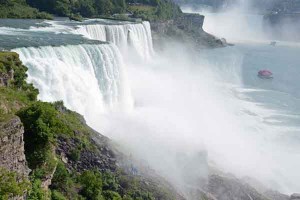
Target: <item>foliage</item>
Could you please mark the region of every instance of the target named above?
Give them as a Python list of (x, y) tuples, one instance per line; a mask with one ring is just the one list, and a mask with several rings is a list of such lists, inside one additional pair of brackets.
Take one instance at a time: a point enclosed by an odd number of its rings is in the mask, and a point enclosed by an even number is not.
[(38, 90), (31, 85), (33, 84), (29, 84), (25, 81), (27, 77), (26, 73), (28, 68), (24, 66), (20, 60), (18, 54), (11, 52), (0, 52), (0, 74), (4, 74), (8, 75), (12, 70), (14, 71), (13, 76), (13, 80), (9, 80), (9, 85), (6, 87), (0, 87), (0, 102), (1, 106), (0, 113), (1, 113), (0, 117), (0, 121), (6, 120), (13, 116), (16, 111), (22, 107), (28, 105), (32, 101), (37, 100)]
[(104, 190), (108, 190), (117, 191), (119, 187), (119, 184), (117, 178), (113, 173), (109, 172), (105, 172), (103, 175), (103, 188)]
[(32, 179), (32, 188), (28, 195), (27, 200), (38, 200), (47, 199), (48, 195), (48, 193), (42, 189), (41, 184), (42, 183), (40, 179)]
[(51, 199), (54, 200), (67, 200), (64, 196), (64, 195), (59, 192), (55, 190), (54, 189), (51, 193)]
[(80, 158), (80, 150), (78, 149), (72, 149), (70, 153), (70, 158), (74, 161), (78, 161)]
[(82, 187), (81, 191), (80, 193), (85, 197), (88, 199), (95, 200), (102, 200), (103, 198), (101, 194), (102, 192), (102, 177), (100, 173), (96, 171), (85, 171), (79, 178), (79, 182), (81, 183)]
[(28, 6), (25, 1), (19, 0), (1, 0), (0, 3), (0, 18), (25, 18), (44, 19), (52, 19), (52, 17), (50, 14), (43, 12), (39, 12), (38, 9)]
[(130, 5), (128, 9), (133, 13), (135, 17), (138, 17), (143, 19), (144, 20), (154, 21), (157, 20), (164, 20), (173, 19), (181, 15), (182, 13), (178, 5), (177, 5), (171, 1), (167, 0), (163, 0), (165, 1), (155, 1), (150, 2), (147, 4), (136, 4)]
[(17, 177), (17, 175), (15, 172), (11, 172), (5, 169), (1, 168), (0, 169), (0, 200), (6, 200), (10, 198), (10, 197), (21, 196), (25, 193), (23, 192), (26, 191), (30, 188), (30, 184), (27, 180), (22, 177)]
[(13, 52), (0, 52), (0, 72), (6, 74), (7, 74), (11, 71), (13, 71), (13, 80), (10, 85), (14, 88), (19, 89), (23, 89), (23, 91), (26, 91), (28, 96), (30, 100), (36, 100), (38, 94), (38, 90), (31, 84), (26, 83), (27, 74), (26, 73), (28, 69), (26, 66), (22, 65), (22, 63), (19, 58), (18, 54)]
[(122, 198), (117, 192), (111, 191), (105, 191), (104, 190), (103, 195), (105, 199), (106, 200), (122, 200)]
[(121, 14), (129, 10), (137, 17), (147, 20), (164, 20), (177, 17), (181, 12), (180, 8), (170, 0), (25, 0), (1, 0), (0, 3), (0, 18), (29, 18), (48, 19), (52, 19), (52, 16), (46, 13), (51, 13), (55, 15), (68, 17), (73, 20), (82, 21), (82, 17), (108, 17), (114, 14)]
[(24, 125), (25, 132), (24, 136), (25, 144), (25, 154), (26, 154), (29, 166), (32, 170), (43, 165), (47, 161), (52, 159), (52, 146), (54, 139), (56, 133), (65, 133), (69, 131), (68, 127), (58, 118), (58, 111), (50, 103), (38, 102), (40, 101), (34, 103), (28, 107), (21, 110), (17, 114), (21, 119), (21, 120)]

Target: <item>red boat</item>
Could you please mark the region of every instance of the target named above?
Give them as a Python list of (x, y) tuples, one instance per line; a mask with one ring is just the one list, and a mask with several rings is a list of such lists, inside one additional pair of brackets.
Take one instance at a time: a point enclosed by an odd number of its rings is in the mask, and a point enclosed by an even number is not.
[(258, 77), (265, 79), (272, 79), (273, 77), (273, 73), (271, 71), (267, 70), (260, 70), (258, 73)]

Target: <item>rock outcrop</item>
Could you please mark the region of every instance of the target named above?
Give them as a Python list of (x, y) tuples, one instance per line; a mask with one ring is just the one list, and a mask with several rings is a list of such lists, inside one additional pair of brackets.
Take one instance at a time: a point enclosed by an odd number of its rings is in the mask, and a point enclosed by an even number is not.
[(300, 200), (300, 193), (294, 193), (296, 194), (292, 194), (290, 198), (290, 200)]
[(237, 199), (244, 200), (267, 200), (268, 198), (262, 194), (259, 193), (259, 192), (249, 185), (235, 178), (231, 178), (218, 175), (211, 175), (208, 182), (207, 186), (205, 190), (209, 193), (213, 195), (216, 199), (221, 200), (239, 200)]
[(23, 137), (24, 129), (22, 124), (19, 118), (18, 117), (14, 117), (7, 122), (4, 122), (0, 123), (0, 167), (6, 168), (7, 169), (11, 171), (15, 171), (19, 175), (27, 177), (30, 171), (28, 167), (27, 166), (26, 160), (24, 152), (24, 144)]
[[(24, 129), (22, 123), (18, 117), (14, 117), (6, 122), (0, 122), (0, 167), (7, 170), (11, 172), (16, 172), (17, 176), (17, 179), (28, 180), (30, 170), (27, 165), (24, 150), (24, 144), (23, 137)], [(10, 198), (16, 200), (21, 200), (25, 199), (25, 196), (21, 196), (17, 197)], [(26, 192), (24, 190), (24, 195)]]
[(164, 41), (173, 40), (190, 44), (197, 47), (204, 48), (210, 48), (223, 47), (227, 45), (226, 41), (216, 37), (208, 33), (203, 30), (203, 25), (205, 17), (199, 14), (191, 14), (185, 13), (179, 17), (173, 20), (163, 21), (151, 22), (151, 27), (154, 43), (154, 45), (163, 43)]
[(249, 181), (245, 181), (237, 178), (230, 174), (224, 174), (221, 172), (217, 172), (209, 175), (203, 183), (198, 185), (198, 187), (190, 187), (189, 199), (196, 200), (200, 199), (213, 200), (289, 200), (293, 199), (297, 200), (300, 196), (299, 194), (295, 194), (290, 197), (277, 191), (269, 190), (259, 183), (254, 183), (253, 181), (250, 185)]

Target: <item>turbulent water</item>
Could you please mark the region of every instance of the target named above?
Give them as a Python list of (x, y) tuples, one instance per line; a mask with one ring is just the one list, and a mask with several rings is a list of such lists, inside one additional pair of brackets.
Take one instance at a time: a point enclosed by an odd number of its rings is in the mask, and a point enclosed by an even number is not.
[[(170, 44), (167, 50), (154, 54), (149, 24), (145, 22), (140, 24), (105, 21), (89, 21), (84, 23), (64, 22), (51, 22), (49, 26), (37, 27), (29, 26), (25, 29), (7, 28), (0, 28), (0, 45), (5, 44), (5, 48), (18, 52), (25, 65), (29, 67), (29, 79), (40, 91), (39, 98), (46, 101), (64, 100), (66, 106), (83, 114), (92, 127), (123, 145), (134, 156), (142, 160), (170, 181), (188, 197), (187, 188), (197, 187), (199, 177), (206, 177), (208, 172), (207, 162), (211, 166), (226, 172), (234, 174), (240, 178), (251, 177), (268, 187), (287, 193), (300, 191), (300, 175), (298, 171), (300, 167), (300, 88), (298, 82), (300, 76), (299, 63), (300, 45), (280, 42), (275, 47), (269, 45), (270, 40), (263, 38), (253, 38), (246, 34), (241, 38), (231, 37), (230, 41), (235, 42), (236, 46), (219, 49), (194, 51), (179, 44)], [(210, 18), (204, 28), (222, 37), (221, 21)], [(275, 78), (271, 80), (262, 80), (257, 77), (257, 71), (266, 68), (272, 70)], [(14, 45), (1, 38), (5, 37), (13, 41), (12, 31), (21, 43), (26, 39), (26, 46)], [(47, 39), (43, 45), (37, 47), (36, 40), (32, 35)], [(67, 38), (63, 43), (57, 39), (60, 34)], [(252, 23), (261, 24), (258, 16)]]
[[(81, 23), (62, 21), (46, 22), (31, 20), (22, 23), (22, 20), (1, 20), (0, 23), (0, 44), (3, 49), (11, 49), (19, 53), (21, 59), (29, 68), (29, 81), (33, 83), (40, 91), (39, 98), (48, 101), (52, 101), (63, 100), (68, 107), (73, 109), (87, 117), (90, 124), (97, 124), (98, 120), (93, 116), (98, 116), (103, 113), (114, 110), (128, 110), (132, 109), (133, 103), (124, 62), (130, 56), (141, 60), (148, 59), (153, 53), (152, 40), (149, 22), (137, 23), (121, 22), (106, 20), (91, 20)], [(103, 35), (100, 34), (104, 31)]]
[(120, 53), (115, 45), (107, 44), (101, 45), (80, 45), (76, 46), (72, 45), (57, 47), (48, 46), (37, 48), (32, 47), (15, 49), (19, 54), (21, 59), (25, 65), (29, 67), (29, 77), (28, 81), (32, 82), (37, 87), (40, 89), (40, 98), (47, 101), (63, 100), (67, 106), (74, 109), (85, 116), (99, 114), (107, 108), (112, 108), (117, 105), (127, 109), (132, 106), (132, 101), (129, 88), (128, 87), (126, 74), (123, 61)]

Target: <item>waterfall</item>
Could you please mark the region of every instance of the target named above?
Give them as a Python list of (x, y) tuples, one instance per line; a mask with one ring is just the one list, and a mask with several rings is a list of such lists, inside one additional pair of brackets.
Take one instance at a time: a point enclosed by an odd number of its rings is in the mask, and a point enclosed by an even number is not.
[(55, 47), (49, 46), (36, 48), (32, 47), (15, 49), (23, 62), (29, 68), (28, 73), (28, 81), (34, 84), (40, 91), (39, 99), (52, 102), (52, 101), (63, 100), (66, 106), (86, 116), (92, 121), (97, 119), (90, 119), (99, 114), (108, 109), (119, 107), (127, 109), (132, 106), (132, 101), (129, 86), (128, 88), (126, 73), (120, 52), (116, 46), (112, 44), (103, 44), (99, 45), (71, 45)]
[(123, 54), (127, 54), (131, 50), (132, 50), (143, 59), (149, 59), (153, 54), (153, 48), (151, 32), (150, 26), (149, 22), (143, 22), (141, 23), (133, 23), (117, 25), (89, 24), (91, 25), (80, 25), (79, 28), (74, 31), (74, 33), (83, 35), (90, 39), (98, 40), (113, 43), (121, 50)]

